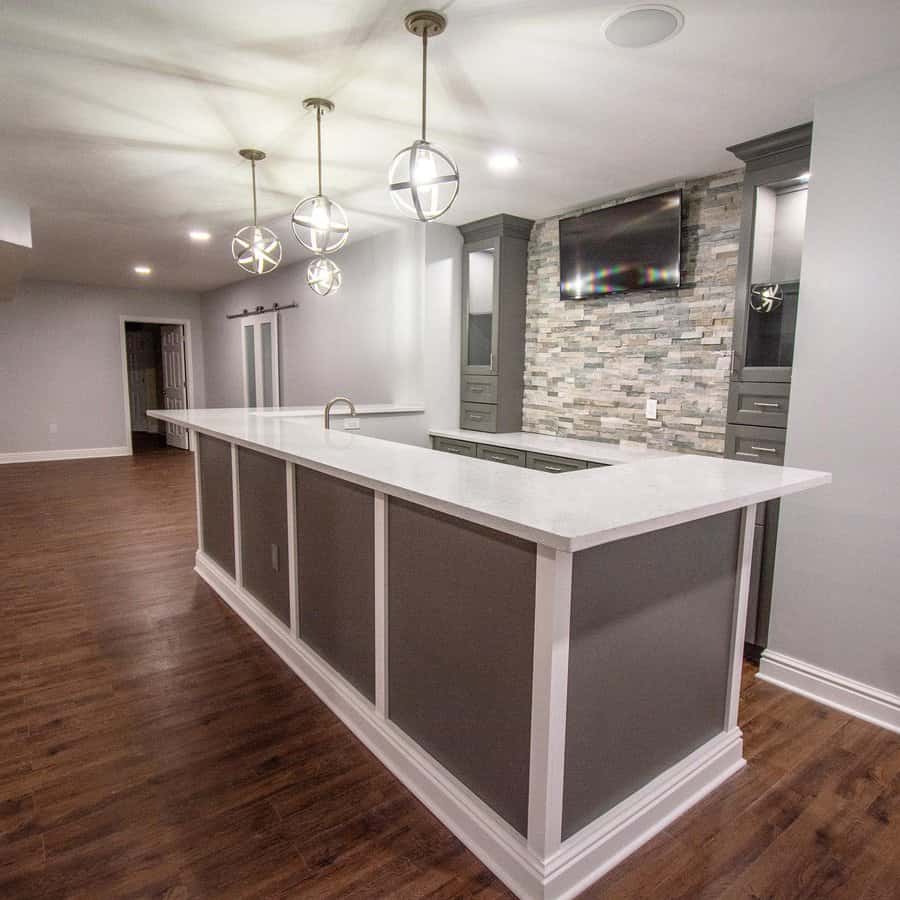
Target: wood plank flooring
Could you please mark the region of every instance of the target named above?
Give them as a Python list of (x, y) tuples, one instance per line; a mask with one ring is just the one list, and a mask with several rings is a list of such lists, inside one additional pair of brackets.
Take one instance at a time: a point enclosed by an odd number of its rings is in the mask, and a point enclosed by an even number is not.
[[(503, 886), (394, 779), (317, 699), (192, 572), (195, 537), (192, 457), (180, 451), (162, 450), (139, 457), (0, 467), (0, 898), (419, 898), (510, 898)], [(746, 667), (740, 719), (746, 735), (747, 768), (588, 891), (586, 898), (839, 898), (870, 900), (900, 897), (900, 737), (754, 680)]]

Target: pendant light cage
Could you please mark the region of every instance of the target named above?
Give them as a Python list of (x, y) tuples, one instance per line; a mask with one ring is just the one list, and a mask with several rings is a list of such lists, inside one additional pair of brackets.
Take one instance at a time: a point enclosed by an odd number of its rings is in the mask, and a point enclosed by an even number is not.
[(450, 208), (459, 191), (459, 171), (449, 154), (428, 140), (426, 134), (427, 112), (427, 57), (428, 39), (442, 33), (446, 27), (446, 18), (441, 14), (433, 11), (421, 10), (409, 14), (405, 20), (406, 29), (414, 35), (422, 38), (422, 121), (421, 138), (399, 152), (394, 158), (389, 170), (389, 186), (392, 199), (397, 209), (403, 214), (426, 222), (439, 218)]
[(331, 101), (320, 98), (308, 98), (302, 102), (305, 109), (316, 109), (317, 163), (318, 190), (316, 195), (301, 200), (294, 209), (291, 219), (292, 229), (297, 241), (306, 248), (318, 254), (331, 254), (342, 248), (349, 237), (349, 223), (346, 213), (341, 206), (324, 195), (322, 188), (322, 154), (321, 123), (324, 113), (333, 111), (334, 105)]
[(340, 289), (342, 282), (342, 274), (340, 269), (333, 260), (325, 256), (318, 256), (309, 263), (307, 270), (307, 284), (315, 292), (321, 296), (328, 296), (335, 293)]
[(233, 236), (231, 248), (233, 259), (242, 270), (250, 274), (257, 275), (267, 274), (277, 268), (282, 260), (283, 248), (276, 234), (269, 228), (257, 224), (257, 199), (255, 169), (256, 162), (265, 159), (266, 155), (263, 151), (252, 149), (241, 149), (238, 154), (251, 162), (253, 224), (242, 227)]

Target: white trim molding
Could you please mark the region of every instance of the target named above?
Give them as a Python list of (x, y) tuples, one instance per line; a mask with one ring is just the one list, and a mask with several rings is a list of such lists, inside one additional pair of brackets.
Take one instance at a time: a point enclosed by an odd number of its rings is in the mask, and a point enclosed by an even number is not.
[(43, 462), (95, 458), (117, 457), (131, 455), (131, 448), (127, 446), (49, 450), (0, 453), (0, 464), (11, 464)]
[(756, 677), (894, 732), (900, 733), (900, 696), (821, 668), (801, 660), (767, 649), (762, 654), (759, 672)]
[[(313, 691), (369, 749), (452, 833), (522, 900), (570, 900), (744, 766), (741, 732), (737, 727), (720, 733), (576, 834), (562, 842), (556, 851), (542, 857), (529, 846), (529, 842), (386, 717), (383, 712), (355, 689), (203, 552), (196, 552), (195, 571)], [(546, 601), (564, 594), (571, 558), (565, 553), (546, 558), (540, 578)], [(551, 699), (561, 693), (558, 659), (545, 659), (541, 665), (544, 675), (538, 683), (539, 693)], [(537, 736), (549, 763), (559, 758), (553, 747), (560, 720), (547, 714)], [(545, 604), (543, 625), (558, 634), (563, 622)], [(542, 822), (556, 819), (555, 802), (546, 797), (540, 805)]]

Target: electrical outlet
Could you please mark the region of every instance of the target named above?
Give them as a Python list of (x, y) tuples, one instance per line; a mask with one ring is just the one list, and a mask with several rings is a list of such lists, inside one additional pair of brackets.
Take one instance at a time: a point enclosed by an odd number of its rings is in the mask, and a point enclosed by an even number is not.
[(653, 420), (657, 419), (657, 400), (653, 398), (647, 398), (645, 406), (645, 415), (648, 420)]
[(360, 430), (360, 419), (355, 417), (348, 417), (343, 420), (343, 426), (344, 430)]
[(52, 434), (56, 434), (58, 431), (58, 427), (57, 423), (49, 423), (49, 433)]

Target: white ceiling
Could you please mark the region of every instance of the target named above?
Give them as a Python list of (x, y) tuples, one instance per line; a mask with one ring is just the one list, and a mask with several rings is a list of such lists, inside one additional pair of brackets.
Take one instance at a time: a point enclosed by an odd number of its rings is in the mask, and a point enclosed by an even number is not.
[[(241, 278), (229, 255), (230, 234), (249, 219), (249, 170), (236, 149), (255, 145), (271, 155), (258, 169), (261, 219), (281, 235), (288, 261), (302, 257), (289, 229), (288, 216), (298, 198), (314, 191), (314, 117), (299, 106), (306, 95), (329, 96), (338, 108), (325, 122), (325, 190), (351, 214), (352, 240), (389, 226), (394, 213), (385, 185), (388, 163), (418, 132), (420, 46), (402, 27), (404, 14), (422, 4), (389, 0), (259, 0), (245, 3), (204, 0), (0, 0), (0, 190), (14, 190), (34, 209), (31, 276), (112, 285), (136, 284), (135, 262), (154, 266), (153, 286), (203, 290)], [(580, 0), (452, 0), (437, 5), (449, 18), (448, 31), (430, 45), (430, 137), (454, 155), (461, 172), (461, 193), (444, 221), (456, 224), (501, 211), (537, 218), (636, 187), (721, 170), (736, 164), (724, 146), (809, 120), (816, 91), (896, 65), (900, 55), (900, 1), (886, 0), (672, 0), (685, 13), (685, 28), (673, 39), (650, 49), (626, 50), (605, 43), (600, 25), (628, 3)], [(517, 152), (522, 166), (512, 175), (496, 175), (487, 168), (486, 157), (497, 147)], [(207, 227), (215, 236), (208, 246), (191, 245), (185, 235), (190, 227)]]

